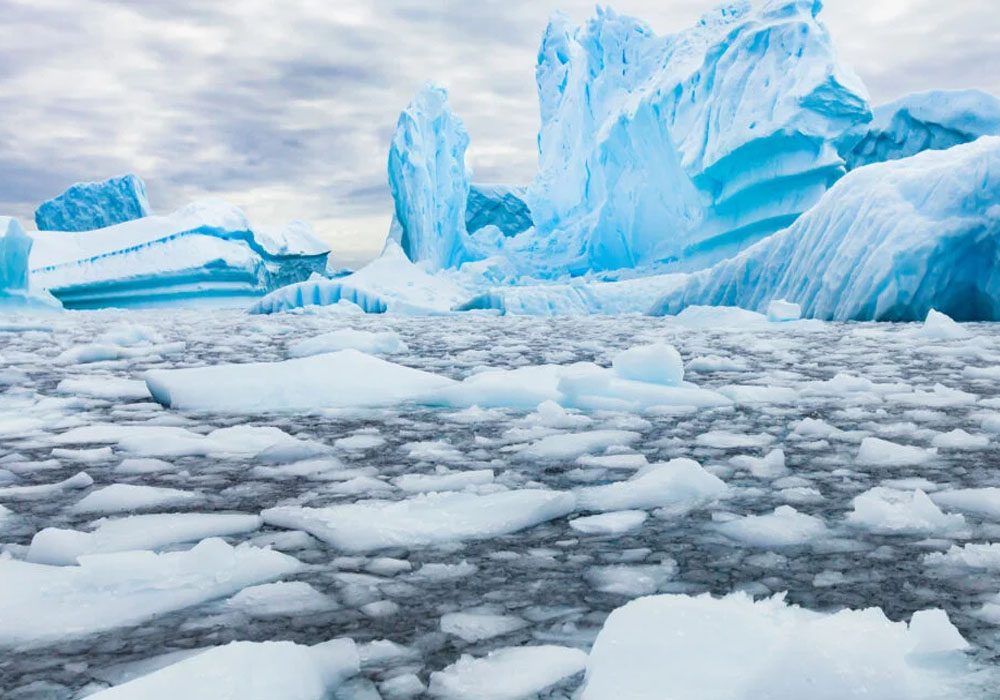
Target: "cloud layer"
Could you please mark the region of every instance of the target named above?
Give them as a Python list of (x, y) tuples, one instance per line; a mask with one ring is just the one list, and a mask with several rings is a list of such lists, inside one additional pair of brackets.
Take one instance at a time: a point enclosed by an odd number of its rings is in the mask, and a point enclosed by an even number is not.
[[(586, 0), (288, 0), (8, 0), (0, 5), (0, 176), (0, 211), (30, 221), (34, 206), (73, 183), (134, 171), (146, 180), (154, 209), (167, 212), (197, 197), (220, 196), (245, 208), (253, 220), (274, 224), (297, 218), (311, 220), (319, 233), (340, 247), (377, 249), (387, 229), (392, 206), (384, 176), (387, 145), (400, 110), (427, 79), (449, 88), (453, 108), (465, 119), (472, 139), (468, 159), (479, 181), (525, 183), (533, 176), (538, 121), (533, 69), (537, 45), (550, 12), (559, 8), (580, 22), (593, 11)], [(867, 83), (876, 103), (921, 89), (977, 87), (1000, 94), (1000, 16), (991, 0), (828, 0), (823, 15), (842, 54)], [(622, 0), (615, 9), (645, 19), (657, 32), (668, 33), (692, 24), (713, 0)]]

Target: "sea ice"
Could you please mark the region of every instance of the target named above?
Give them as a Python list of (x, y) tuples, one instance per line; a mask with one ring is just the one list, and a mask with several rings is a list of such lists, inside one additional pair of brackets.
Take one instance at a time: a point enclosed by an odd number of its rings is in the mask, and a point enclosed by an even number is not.
[(694, 460), (679, 458), (664, 464), (654, 464), (640, 471), (631, 479), (600, 486), (587, 487), (577, 490), (577, 499), (580, 510), (599, 511), (613, 511), (662, 508), (671, 513), (688, 511), (704, 506), (722, 496), (726, 491), (726, 485), (720, 479), (706, 471)]
[(902, 491), (881, 487), (876, 487), (854, 498), (854, 509), (847, 515), (847, 523), (883, 535), (944, 535), (964, 528), (967, 522), (961, 514), (945, 514), (922, 490)]
[(561, 681), (582, 671), (586, 664), (587, 656), (585, 652), (575, 649), (553, 646), (535, 646), (531, 647), (512, 647), (497, 649), (485, 657), (476, 658), (466, 655), (450, 666), (439, 672), (432, 673), (428, 692), (431, 696), (445, 700), (519, 700), (534, 696)]
[(454, 635), (467, 642), (473, 643), (508, 634), (526, 627), (527, 623), (522, 619), (516, 616), (474, 611), (464, 611), (462, 612), (448, 613), (442, 616), (440, 623), (441, 630), (447, 634)]
[(750, 515), (716, 525), (716, 529), (732, 539), (754, 546), (767, 548), (803, 545), (828, 535), (828, 531), (824, 521), (820, 518), (801, 513), (787, 505), (776, 508), (773, 513), (764, 515)]
[(409, 349), (397, 333), (391, 331), (375, 332), (345, 328), (318, 336), (295, 342), (289, 345), (288, 352), (289, 357), (298, 358), (334, 352), (347, 349), (351, 349), (373, 355), (406, 353)]
[(72, 511), (79, 513), (114, 513), (156, 509), (189, 505), (201, 501), (204, 497), (199, 493), (164, 487), (117, 483), (94, 490), (74, 505)]

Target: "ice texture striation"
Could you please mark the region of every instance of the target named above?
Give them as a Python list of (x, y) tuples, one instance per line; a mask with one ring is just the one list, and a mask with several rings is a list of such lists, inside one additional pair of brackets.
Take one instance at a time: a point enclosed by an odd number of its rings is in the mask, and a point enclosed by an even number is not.
[(855, 128), (845, 136), (845, 144), (851, 146), (841, 151), (849, 169), (875, 163), (909, 157), (925, 150), (942, 150), (973, 141), (984, 135), (1000, 135), (1000, 99), (978, 90), (957, 90), (914, 93), (876, 108), (873, 121)]
[(469, 196), (469, 182), (464, 160), (469, 138), (463, 122), (451, 112), (445, 89), (428, 83), (400, 115), (390, 148), (388, 171), (390, 189), (395, 202), (395, 218), (390, 236), (398, 242), (411, 261), (424, 263), (432, 270), (453, 267), (470, 258), (468, 233), (466, 227), (466, 207)]
[(41, 204), (35, 212), (35, 220), (38, 230), (45, 231), (81, 232), (99, 229), (145, 217), (151, 214), (143, 181), (133, 173), (97, 182), (77, 183), (58, 196)]
[(554, 15), (543, 37), (536, 70), (542, 121), (539, 137), (539, 173), (527, 196), (538, 235), (532, 251), (540, 264), (577, 273), (668, 263), (681, 270), (708, 266), (791, 223), (845, 173), (845, 166), (834, 145), (846, 131), (871, 119), (866, 90), (854, 73), (838, 62), (827, 31), (816, 17), (822, 5), (817, 0), (769, 1), (755, 9), (749, 1), (731, 3), (708, 13), (693, 29), (659, 38), (643, 22), (603, 9), (579, 29), (571, 26), (565, 15)]
[(821, 202), (789, 228), (766, 239), (736, 257), (690, 276), (685, 284), (661, 297), (651, 310), (655, 315), (675, 314), (692, 305), (736, 306), (764, 312), (772, 300), (782, 299), (799, 304), (805, 317), (835, 320), (923, 321), (933, 308), (959, 321), (1000, 320), (1000, 282), (994, 265), (1000, 230), (1000, 137), (983, 137), (975, 142), (854, 170), (826, 194)]

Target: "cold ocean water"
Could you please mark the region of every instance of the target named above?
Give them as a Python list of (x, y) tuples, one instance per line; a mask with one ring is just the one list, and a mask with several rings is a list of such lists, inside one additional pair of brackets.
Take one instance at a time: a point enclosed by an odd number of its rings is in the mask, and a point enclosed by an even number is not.
[[(419, 491), (454, 487), (481, 494), (537, 487), (564, 492), (630, 479), (646, 464), (691, 457), (731, 488), (708, 505), (620, 508), (634, 512), (587, 528), (570, 521), (593, 513), (575, 512), (512, 533), (456, 542), (345, 550), (298, 531), (253, 523), (225, 541), (270, 546), (307, 565), (289, 575), (261, 576), (247, 585), (279, 580), (310, 583), (255, 603), (231, 600), (242, 584), (188, 606), (173, 602), (143, 621), (89, 632), (85, 622), (57, 637), (32, 634), (31, 611), (0, 635), (0, 694), (8, 698), (70, 698), (120, 682), (191, 651), (236, 640), (290, 640), (308, 645), (345, 636), (362, 646), (362, 676), (377, 683), (413, 672), (423, 681), (467, 653), (478, 657), (502, 647), (550, 643), (588, 650), (608, 614), (633, 598), (654, 593), (787, 593), (787, 601), (818, 611), (878, 606), (894, 621), (926, 608), (943, 608), (972, 646), (971, 662), (989, 668), (999, 657), (1000, 557), (949, 548), (996, 542), (1000, 532), (1000, 480), (1000, 330), (994, 324), (964, 325), (970, 336), (925, 333), (920, 325), (758, 322), (715, 313), (686, 319), (627, 317), (517, 318), (473, 314), (424, 318), (315, 313), (251, 317), (235, 311), (103, 311), (6, 320), (0, 326), (0, 501), (0, 541), (7, 559), (25, 559), (33, 536), (44, 528), (86, 530), (100, 517), (147, 513), (258, 513), (277, 506), (324, 507), (361, 501), (414, 499)], [(653, 342), (671, 343), (682, 353), (688, 382), (734, 397), (734, 405), (713, 408), (567, 412), (554, 409), (398, 407), (248, 415), (189, 413), (163, 408), (148, 397), (140, 380), (144, 370), (287, 359), (291, 343), (342, 328), (395, 333), (405, 346), (384, 357), (396, 363), (460, 379), (482, 369), (591, 362), (607, 366), (620, 350)], [(242, 434), (198, 444), (197, 436), (231, 426), (275, 427), (312, 447), (276, 449), (248, 446)], [(193, 449), (176, 449), (177, 440), (139, 431), (126, 439), (110, 429), (102, 439), (63, 440), (70, 431), (107, 426), (167, 426), (191, 432)], [(90, 509), (75, 504), (111, 483), (163, 487), (188, 493), (156, 492), (141, 506), (109, 498)], [(579, 673), (544, 691), (544, 698), (568, 698), (582, 681)], [(61, 483), (83, 471), (95, 482), (30, 491), (18, 487)], [(479, 476), (447, 482), (399, 477), (472, 472)], [(873, 507), (855, 509), (854, 499), (876, 487)], [(156, 551), (189, 551), (190, 540), (155, 546)], [(932, 501), (909, 509), (905, 503), (918, 490)], [(787, 506), (770, 520), (742, 520)], [(364, 644), (387, 639), (405, 648)], [(581, 432), (581, 439), (549, 439)]]

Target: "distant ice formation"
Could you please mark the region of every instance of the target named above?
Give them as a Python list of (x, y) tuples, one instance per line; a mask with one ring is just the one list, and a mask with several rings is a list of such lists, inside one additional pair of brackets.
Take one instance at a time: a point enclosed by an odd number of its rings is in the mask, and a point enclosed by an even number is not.
[(134, 174), (128, 174), (99, 182), (77, 183), (58, 196), (41, 204), (34, 213), (37, 229), (44, 231), (82, 232), (106, 227), (149, 216), (151, 212), (143, 181)]

